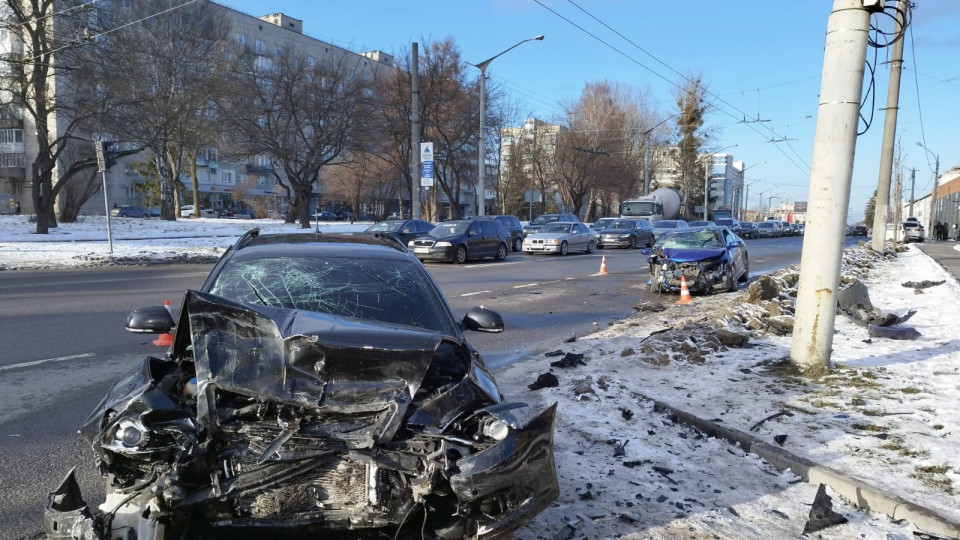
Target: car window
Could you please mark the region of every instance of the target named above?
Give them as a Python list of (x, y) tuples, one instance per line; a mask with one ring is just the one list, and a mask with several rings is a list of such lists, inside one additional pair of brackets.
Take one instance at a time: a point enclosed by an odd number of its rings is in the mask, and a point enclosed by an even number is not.
[(442, 223), (433, 228), (430, 233), (431, 235), (440, 237), (444, 236), (463, 235), (468, 229), (470, 224), (466, 222), (454, 222)]
[(499, 223), (491, 221), (480, 222), (482, 235), (486, 237), (497, 236), (498, 234), (498, 227)]
[(312, 258), (279, 257), (248, 260), (233, 259), (227, 263), (216, 277), (209, 292), (240, 303), (278, 307), (324, 313), (339, 316), (421, 328), (455, 335), (441, 302), (423, 271), (410, 261), (377, 259), (376, 261), (351, 258)]
[(548, 233), (569, 233), (571, 229), (571, 224), (557, 222), (559, 223), (551, 223), (544, 226), (541, 230), (541, 232)]
[(548, 215), (544, 214), (537, 217), (532, 223), (534, 225), (543, 225), (549, 223), (554, 222), (558, 220), (558, 215)]

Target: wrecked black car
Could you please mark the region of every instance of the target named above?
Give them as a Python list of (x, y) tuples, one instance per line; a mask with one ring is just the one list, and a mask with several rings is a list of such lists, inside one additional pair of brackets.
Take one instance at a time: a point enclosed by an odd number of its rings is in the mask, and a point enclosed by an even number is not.
[[(506, 403), (479, 355), (464, 339), (463, 329), (500, 332), (504, 323), (495, 311), (474, 307), (458, 324), (435, 283), (418, 260), (390, 239), (320, 234), (261, 235), (252, 230), (227, 251), (199, 291), (187, 291), (176, 323), (173, 344), (162, 358), (148, 358), (120, 378), (81, 428), (107, 480), (106, 499), (96, 513), (86, 506), (72, 472), (47, 499), (44, 525), (48, 538), (135, 539), (270, 537), (334, 534), (339, 538), (375, 533), (387, 538), (496, 538), (510, 533), (543, 510), (558, 494), (552, 440), (555, 406), (531, 414), (523, 403)], [(128, 330), (147, 333), (171, 332), (175, 319), (166, 307), (135, 310), (127, 320)]]
[(743, 240), (726, 227), (705, 227), (671, 231), (659, 238), (649, 257), (650, 287), (653, 292), (673, 292), (681, 290), (681, 281), (685, 280), (689, 291), (705, 294), (722, 291), (736, 291), (739, 282), (746, 282), (749, 277), (749, 263), (747, 249)]

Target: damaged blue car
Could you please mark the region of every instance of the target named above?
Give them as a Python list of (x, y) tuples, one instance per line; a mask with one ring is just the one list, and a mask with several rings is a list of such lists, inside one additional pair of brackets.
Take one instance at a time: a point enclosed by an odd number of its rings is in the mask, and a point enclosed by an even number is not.
[(745, 242), (727, 227), (705, 227), (672, 231), (659, 238), (649, 257), (650, 287), (653, 292), (676, 292), (681, 290), (681, 282), (685, 281), (690, 292), (705, 294), (724, 291), (736, 291), (739, 283), (749, 280), (749, 260)]
[(556, 405), (532, 412), (525, 404), (506, 401), (477, 351), (466, 342), (463, 331), (502, 332), (504, 320), (492, 309), (472, 308), (458, 321), (424, 266), (394, 239), (313, 233), (265, 235), (253, 230), (228, 249), (199, 291), (187, 291), (178, 316), (163, 306), (142, 308), (129, 315), (128, 331), (174, 335), (165, 356), (146, 358), (120, 378), (80, 429), (106, 479), (106, 498), (96, 511), (86, 505), (72, 471), (47, 499), (43, 525), (48, 538), (156, 540), (190, 538), (367, 538), (492, 539), (507, 536), (552, 503), (559, 493), (553, 454), (553, 427)]

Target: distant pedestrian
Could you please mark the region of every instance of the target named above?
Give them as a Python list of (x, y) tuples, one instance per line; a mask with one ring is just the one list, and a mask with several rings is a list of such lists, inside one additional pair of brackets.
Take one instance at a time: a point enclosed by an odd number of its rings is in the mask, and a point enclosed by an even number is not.
[(17, 201), (15, 207), (15, 213), (16, 215), (20, 215), (21, 213), (21, 206), (19, 201)]
[(954, 240), (960, 240), (960, 227), (955, 223), (952, 228), (952, 236)]

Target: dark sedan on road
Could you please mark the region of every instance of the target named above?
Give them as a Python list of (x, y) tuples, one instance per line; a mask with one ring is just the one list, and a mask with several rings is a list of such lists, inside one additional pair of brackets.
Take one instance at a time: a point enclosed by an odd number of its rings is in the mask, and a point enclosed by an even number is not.
[(252, 230), (229, 248), (198, 291), (187, 291), (177, 322), (163, 305), (137, 310), (127, 319), (127, 330), (144, 334), (176, 331), (166, 355), (144, 359), (121, 377), (80, 429), (107, 481), (107, 500), (95, 512), (84, 503), (74, 471), (48, 496), (44, 518), (45, 539), (275, 538), (428, 538), (442, 540), (503, 538), (548, 507), (558, 494), (552, 439), (555, 405), (536, 412), (523, 403), (505, 401), (488, 367), (464, 336), (464, 331), (502, 332), (504, 319), (492, 310), (474, 307), (458, 320), (425, 267), (392, 240), (339, 234), (260, 234)]
[(736, 291), (738, 282), (746, 282), (749, 277), (749, 261), (745, 243), (727, 227), (716, 227), (682, 230), (666, 233), (659, 239), (649, 259), (650, 283), (652, 292), (680, 291), (682, 280), (686, 282), (689, 291), (707, 294), (720, 291)]
[(140, 207), (132, 206), (120, 206), (111, 209), (111, 217), (125, 217), (144, 218), (149, 217), (149, 213)]
[(597, 245), (598, 249), (611, 248), (623, 248), (652, 247), (654, 243), (654, 229), (648, 220), (621, 219), (615, 221), (603, 229), (597, 231)]
[(506, 258), (512, 241), (508, 232), (492, 220), (461, 219), (440, 223), (426, 235), (409, 242), (408, 247), (411, 252), (422, 261), (444, 261), (462, 264), (471, 259), (479, 259), (491, 257), (498, 261)]
[(512, 215), (485, 215), (473, 217), (476, 219), (490, 219), (495, 221), (508, 231), (511, 237), (511, 251), (518, 252), (522, 250), (522, 243), (524, 235), (522, 225), (517, 217)]
[(421, 220), (384, 220), (372, 225), (362, 232), (357, 234), (370, 236), (379, 235), (384, 235), (392, 237), (398, 240), (405, 246), (412, 240), (428, 234), (436, 226), (432, 223)]

